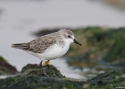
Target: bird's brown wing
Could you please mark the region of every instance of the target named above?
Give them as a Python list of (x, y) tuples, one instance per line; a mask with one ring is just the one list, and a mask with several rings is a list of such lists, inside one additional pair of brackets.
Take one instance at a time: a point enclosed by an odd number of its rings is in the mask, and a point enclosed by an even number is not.
[(44, 52), (47, 48), (54, 44), (56, 41), (55, 37), (54, 37), (50, 35), (46, 35), (46, 36), (38, 38), (39, 39), (34, 40), (29, 43), (29, 47), (28, 51), (31, 51), (36, 53), (40, 53)]
[(43, 52), (49, 47), (53, 44), (56, 43), (56, 36), (57, 38), (56, 31), (55, 33), (47, 34), (49, 35), (42, 36), (30, 42), (26, 43), (12, 44), (13, 49), (14, 48), (21, 49), (26, 51), (30, 51), (36, 53), (42, 53)]

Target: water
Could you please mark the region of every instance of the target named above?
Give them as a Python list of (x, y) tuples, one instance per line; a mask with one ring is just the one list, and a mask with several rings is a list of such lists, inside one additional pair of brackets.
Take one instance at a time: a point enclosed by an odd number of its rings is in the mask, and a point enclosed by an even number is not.
[[(0, 8), (2, 11), (0, 15), (0, 54), (4, 57), (13, 65), (20, 71), (25, 64), (30, 63), (36, 64), (35, 63), (39, 64), (40, 60), (37, 58), (30, 55), (25, 52), (11, 48), (11, 44), (16, 43), (27, 42), (31, 40), (37, 38), (33, 36), (30, 34), (33, 32), (37, 32), (39, 29), (44, 28), (51, 28), (60, 27), (64, 28), (66, 27), (70, 27), (74, 28), (82, 26), (86, 27), (89, 26), (93, 26), (120, 27), (125, 26), (125, 12), (120, 11), (105, 5), (100, 2), (91, 2), (88, 0), (56, 0), (36, 1), (30, 1), (26, 0), (28, 1), (0, 1)], [(79, 75), (79, 70), (71, 70), (71, 68), (67, 65), (63, 59), (59, 59), (51, 61), (51, 65), (52, 64), (58, 68), (62, 73), (68, 77), (77, 78), (83, 78), (85, 77)]]

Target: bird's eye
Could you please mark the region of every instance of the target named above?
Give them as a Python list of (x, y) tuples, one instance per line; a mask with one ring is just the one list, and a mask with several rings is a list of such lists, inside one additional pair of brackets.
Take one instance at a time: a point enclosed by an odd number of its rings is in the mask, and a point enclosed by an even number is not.
[(69, 39), (70, 38), (72, 37), (68, 35)]

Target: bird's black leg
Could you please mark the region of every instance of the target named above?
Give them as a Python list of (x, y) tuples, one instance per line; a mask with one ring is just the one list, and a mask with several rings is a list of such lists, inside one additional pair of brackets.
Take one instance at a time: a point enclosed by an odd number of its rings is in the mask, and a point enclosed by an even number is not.
[(50, 66), (51, 65), (47, 65), (47, 66), (52, 73), (57, 79), (58, 77), (57, 76), (52, 70)]
[(47, 78), (48, 76), (44, 70), (43, 69), (42, 63), (43, 61), (40, 62), (40, 67), (42, 70), (43, 73)]

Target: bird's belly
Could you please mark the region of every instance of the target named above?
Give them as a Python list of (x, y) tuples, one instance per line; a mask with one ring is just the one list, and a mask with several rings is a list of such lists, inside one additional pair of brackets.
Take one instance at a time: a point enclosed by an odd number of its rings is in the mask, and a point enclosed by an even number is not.
[(61, 57), (62, 56), (68, 51), (69, 47), (69, 45), (66, 45), (63, 47), (60, 46), (56, 44), (52, 46), (47, 49), (42, 53), (41, 53), (38, 55), (40, 59), (45, 60), (50, 60)]

